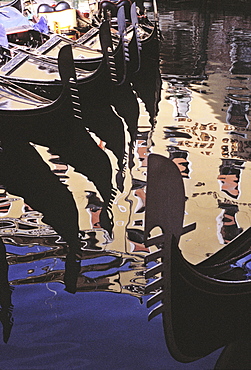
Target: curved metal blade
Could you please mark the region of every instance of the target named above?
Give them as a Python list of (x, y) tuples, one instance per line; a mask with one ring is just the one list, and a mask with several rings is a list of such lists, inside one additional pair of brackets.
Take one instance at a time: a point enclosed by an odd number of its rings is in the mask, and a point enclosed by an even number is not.
[(136, 8), (136, 3), (133, 3), (131, 6), (131, 22), (134, 27), (137, 26), (138, 26), (138, 18)]
[(120, 6), (122, 7), (119, 7), (117, 14), (117, 19), (119, 35), (122, 36), (123, 36), (126, 29), (126, 25), (125, 14), (124, 6)]
[(76, 75), (71, 45), (70, 44), (62, 47), (59, 52), (58, 57), (58, 65), (60, 77), (63, 84), (67, 84), (71, 78), (75, 80), (76, 82)]

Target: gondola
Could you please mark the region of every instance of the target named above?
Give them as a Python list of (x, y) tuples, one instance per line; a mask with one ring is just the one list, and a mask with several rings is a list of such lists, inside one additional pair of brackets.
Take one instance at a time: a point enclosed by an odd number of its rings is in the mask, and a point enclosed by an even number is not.
[[(102, 22), (101, 18), (99, 25), (92, 28), (79, 38), (75, 40), (70, 39), (60, 34), (52, 34), (49, 40), (35, 50), (37, 54), (45, 56), (54, 61), (57, 56), (58, 51), (65, 43), (69, 43), (72, 45), (75, 64), (77, 68), (88, 69), (95, 69), (101, 61), (103, 57), (101, 43), (100, 45), (99, 31), (99, 27)], [(124, 21), (121, 15), (123, 6), (120, 6), (116, 15), (116, 23), (109, 21), (111, 28), (112, 45), (115, 52), (115, 59), (117, 56), (116, 49), (121, 39), (125, 36), (124, 43), (128, 42), (130, 47), (130, 63), (137, 64), (137, 69), (139, 66), (139, 54), (142, 48), (141, 43), (148, 45), (151, 38), (154, 33), (154, 27), (152, 24), (141, 26), (138, 21), (138, 15), (137, 17), (135, 2), (131, 6), (131, 12), (130, 20), (126, 19), (124, 14)], [(130, 65), (130, 69), (132, 70), (135, 68)], [(131, 18), (133, 18), (135, 22), (132, 22)], [(112, 4), (116, 7), (115, 3)]]
[[(117, 65), (125, 64), (122, 70), (126, 72), (120, 77), (120, 81), (126, 82), (123, 87), (132, 89), (141, 98), (150, 117), (150, 121), (153, 127), (158, 113), (158, 104), (160, 100), (161, 86), (162, 85), (159, 64), (159, 56), (161, 36), (157, 20), (153, 23), (146, 17), (141, 17), (137, 14), (135, 1), (130, 7), (129, 21), (126, 17), (126, 13), (123, 6), (119, 7), (116, 14), (120, 39), (122, 42), (122, 53), (123, 57), (121, 62), (121, 55), (115, 53), (114, 58)], [(135, 118), (130, 117), (126, 118), (127, 111), (122, 109), (117, 112), (128, 122), (134, 122), (130, 130), (131, 138), (135, 139)], [(124, 93), (123, 91), (118, 94), (118, 91), (123, 89), (116, 89), (114, 95), (116, 99), (116, 103), (123, 100)], [(135, 104), (132, 99), (130, 104), (134, 105), (136, 113)], [(126, 104), (120, 104), (120, 108), (126, 106)], [(110, 42), (111, 49), (114, 40)], [(113, 98), (113, 105), (115, 103)]]
[[(98, 25), (92, 28), (79, 38), (75, 40), (70, 39), (60, 34), (52, 33), (47, 41), (46, 41), (40, 46), (33, 49), (39, 55), (46, 56), (56, 63), (59, 48), (67, 43), (71, 43), (72, 47), (75, 64), (76, 68), (89, 69), (96, 69), (103, 57), (100, 43), (99, 32), (99, 27), (102, 22), (102, 18), (101, 18)], [(124, 32), (130, 47), (130, 62), (134, 66), (130, 66), (130, 70), (135, 72), (136, 64), (139, 69), (139, 63), (140, 53), (142, 48), (148, 50), (149, 55), (153, 56), (153, 52), (156, 48), (157, 44), (155, 43), (154, 48), (152, 40), (156, 40), (156, 27), (149, 21), (143, 18), (145, 20), (140, 22), (136, 11), (136, 5), (134, 2), (130, 8), (130, 19), (125, 18), (121, 20), (121, 26), (118, 25), (117, 12), (116, 15), (116, 22), (111, 23), (111, 33), (113, 44), (113, 48), (116, 49)], [(120, 6), (118, 12), (121, 13), (122, 6)], [(122, 32), (117, 29), (122, 27)], [(111, 4), (116, 7), (115, 3)]]
[[(1, 80), (1, 91), (2, 99), (0, 112), (1, 120), (1, 142), (4, 149), (1, 158), (1, 171), (0, 182), (5, 185), (10, 193), (28, 198), (27, 202), (33, 208), (43, 213), (48, 224), (52, 226), (70, 245), (73, 239), (78, 237), (78, 217), (76, 207), (71, 195), (64, 186), (58, 184), (59, 179), (40, 163), (40, 156), (35, 154), (35, 149), (28, 143), (32, 143), (48, 147), (67, 163), (72, 165), (76, 171), (83, 174), (93, 181), (104, 200), (103, 216), (101, 214), (101, 225), (111, 233), (111, 226), (107, 213), (107, 208), (111, 200), (113, 188), (111, 182), (112, 173), (111, 166), (108, 156), (96, 143), (82, 124), (82, 115), (77, 95), (77, 90), (73, 82), (70, 82), (71, 91), (69, 87), (53, 103), (47, 100), (29, 93), (5, 80)], [(63, 52), (71, 47), (67, 46), (60, 50), (61, 60), (64, 68), (68, 69), (67, 74), (74, 78), (75, 70), (71, 67), (69, 55)], [(45, 175), (44, 181), (50, 182), (51, 189), (48, 193), (52, 192), (55, 196), (50, 195), (51, 211), (46, 204), (43, 181), (38, 180)], [(27, 195), (26, 192), (29, 187), (29, 175), (32, 179), (31, 183), (35, 185), (33, 191)], [(68, 85), (59, 68), (63, 83)], [(24, 178), (23, 183), (19, 180), (13, 181), (16, 177)], [(41, 177), (33, 176), (37, 172)], [(61, 194), (61, 201), (56, 195)]]
[[(127, 77), (127, 67), (122, 60), (119, 64), (118, 59), (123, 60), (125, 53), (125, 46), (117, 47), (114, 52), (109, 51), (114, 47), (110, 36), (107, 36), (109, 20), (101, 24), (99, 31), (99, 36), (106, 40), (100, 44), (107, 46), (103, 47), (103, 53), (107, 57), (102, 59), (96, 71), (94, 70), (92, 76), (88, 77), (88, 71), (77, 69), (78, 84), (80, 93), (80, 98), (86, 108), (85, 113), (85, 117), (86, 127), (97, 134), (106, 144), (107, 148), (112, 150), (118, 159), (118, 164), (119, 170), (117, 178), (120, 183), (119, 189), (123, 191), (123, 174), (125, 153), (124, 148), (124, 141), (123, 124), (120, 117), (125, 119), (131, 138), (130, 147), (132, 148), (136, 135), (139, 113), (139, 107), (137, 99), (131, 87), (130, 81)], [(0, 73), (4, 77), (20, 86), (49, 99), (54, 99), (58, 97), (61, 88), (56, 64), (48, 61), (47, 57), (42, 55), (37, 56), (31, 52), (24, 50), (19, 53), (1, 68)], [(153, 93), (147, 84), (148, 88), (147, 97), (151, 95), (150, 104), (155, 106), (156, 94), (155, 85)], [(117, 133), (116, 143), (110, 138), (115, 134), (114, 127)], [(101, 124), (101, 117), (106, 117), (105, 124)], [(115, 116), (111, 106), (114, 106), (118, 116)], [(122, 54), (118, 57), (118, 49), (123, 49)], [(123, 24), (123, 13), (121, 7), (120, 12)], [(111, 73), (108, 79), (107, 66)], [(114, 76), (114, 66), (118, 67)], [(145, 83), (140, 86), (144, 90)], [(157, 84), (158, 88), (160, 92), (160, 84)], [(121, 27), (121, 34), (123, 31), (123, 25)], [(130, 111), (126, 108), (130, 106)]]
[(244, 231), (223, 247), (223, 248), (195, 266), (198, 271), (206, 275), (213, 277), (225, 279), (230, 280), (235, 280), (248, 279), (250, 272), (250, 266), (249, 266), (251, 258), (251, 226)]
[[(152, 307), (160, 301), (162, 302), (149, 313), (149, 320), (162, 313), (164, 332), (167, 346), (171, 354), (177, 361), (185, 363), (195, 361), (222, 347), (227, 346), (239, 341), (250, 341), (251, 281), (249, 275), (240, 274), (236, 276), (219, 275), (211, 276), (203, 272), (202, 267), (198, 268), (185, 260), (179, 248), (179, 239), (182, 234), (193, 229), (196, 225), (190, 225), (184, 228), (183, 223), (185, 199), (184, 187), (180, 173), (176, 166), (170, 159), (154, 154), (150, 154), (149, 159), (146, 201), (145, 230), (145, 242), (146, 246), (156, 245), (158, 249), (145, 257), (145, 263), (160, 261), (145, 273), (146, 279), (155, 279), (147, 285), (145, 293), (152, 294), (147, 303), (147, 307)], [(157, 237), (151, 237), (151, 232), (156, 227), (160, 227), (161, 231)], [(231, 263), (238, 263), (239, 256), (236, 260), (232, 258)], [(246, 243), (246, 252), (249, 248), (248, 243)], [(158, 178), (158, 186), (156, 186), (156, 178)], [(217, 257), (216, 261), (221, 261)], [(158, 274), (162, 275), (157, 278)]]
[[(53, 227), (64, 238), (70, 249), (74, 256), (80, 247), (78, 235), (78, 215), (75, 203), (71, 193), (62, 185), (30, 143), (34, 130), (40, 131), (47, 121), (49, 125), (60, 124), (66, 119), (74, 126), (76, 119), (72, 105), (73, 101), (71, 94), (70, 86), (73, 87), (74, 75), (74, 68), (69, 68), (70, 56), (68, 47), (61, 49), (59, 56), (59, 68), (62, 81), (64, 87), (58, 99), (53, 102), (37, 96), (1, 79), (0, 86), (1, 106), (0, 104), (1, 130), (0, 181), (10, 193), (20, 196), (25, 199), (26, 203), (44, 214), (44, 221)], [(5, 248), (1, 240), (0, 244), (1, 256), (2, 276), (0, 292), (1, 315), (0, 320), (3, 325), (3, 341), (8, 341), (12, 325), (10, 291), (8, 287), (8, 269), (3, 266), (8, 266), (5, 257)], [(67, 207), (67, 217), (57, 217), (65, 212), (65, 207)]]
[[(77, 76), (77, 81), (81, 103), (84, 109), (84, 125), (98, 136), (101, 140), (106, 142), (106, 147), (112, 150), (118, 160), (119, 174), (121, 174), (124, 168), (125, 150), (125, 141), (124, 124), (120, 117), (124, 117), (133, 140), (137, 127), (139, 112), (138, 101), (129, 84), (123, 85), (116, 77), (113, 73), (115, 69), (111, 70), (112, 75), (108, 73), (107, 63), (107, 59), (103, 59), (97, 70), (92, 71), (76, 70)], [(61, 89), (61, 85), (56, 64), (49, 62), (46, 58), (24, 51), (17, 55), (2, 67), (0, 73), (8, 80), (17, 84), (23, 88), (47, 98), (54, 99), (58, 97)], [(109, 49), (109, 43), (109, 23), (106, 21), (101, 24), (99, 34), (102, 39), (102, 45), (108, 45), (103, 48)], [(112, 52), (108, 56), (110, 63), (114, 60)], [(114, 113), (112, 106), (115, 106), (118, 115)], [(122, 71), (120, 75), (123, 80)], [(127, 110), (129, 104), (131, 109)], [(113, 139), (115, 134), (116, 140)], [(116, 67), (115, 61), (113, 64)]]
[[(98, 26), (97, 28), (93, 28), (84, 35), (85, 36), (78, 40), (82, 40), (81, 42), (72, 40), (60, 34), (52, 34), (49, 39), (45, 43), (34, 50), (38, 55), (45, 56), (50, 60), (55, 62), (56, 57), (58, 52), (63, 45), (68, 44), (72, 46), (73, 55), (76, 68), (80, 68), (86, 70), (92, 70), (97, 69), (103, 58), (103, 54), (101, 50), (100, 42), (97, 43), (93, 40), (94, 36), (98, 38), (99, 30)], [(92, 38), (94, 46), (92, 47), (85, 45), (84, 40), (88, 40)]]
[[(133, 89), (142, 100), (149, 115), (150, 123), (154, 126), (156, 117), (158, 113), (158, 104), (160, 100), (161, 88), (162, 83), (159, 66), (159, 54), (160, 50), (161, 34), (157, 17), (157, 9), (155, 9), (155, 22), (150, 21), (145, 15), (141, 16), (137, 13), (135, 1), (128, 7), (124, 6), (124, 1), (113, 2), (105, 1), (100, 4), (112, 6), (114, 10), (115, 17), (110, 19), (112, 41), (111, 46), (114, 50), (114, 58), (117, 65), (123, 66), (122, 73), (119, 77), (121, 85), (125, 81), (131, 85)], [(95, 49), (95, 53), (98, 53), (100, 49), (100, 43), (97, 27), (90, 30), (76, 41), (67, 41), (73, 43), (76, 51), (80, 47)], [(92, 68), (92, 65), (97, 65), (99, 57), (96, 55), (95, 62), (93, 58), (88, 60), (88, 54), (86, 50), (86, 56), (79, 61), (77, 54), (75, 60), (79, 68)], [(46, 45), (49, 45), (49, 41), (39, 48), (48, 57), (53, 57), (53, 48), (47, 49)], [(102, 16), (109, 19), (104, 10)], [(54, 35), (55, 40), (61, 38)], [(117, 47), (120, 42), (122, 47)], [(81, 55), (85, 55), (84, 49)]]
[[(159, 41), (157, 33), (157, 27), (152, 24), (145, 19), (139, 22), (136, 12), (135, 2), (131, 7), (131, 18), (132, 22), (127, 23), (123, 11), (123, 6), (118, 9), (118, 25), (119, 31), (111, 32), (111, 44), (113, 59), (118, 67), (117, 72), (118, 85), (122, 85), (125, 81), (127, 84), (127, 92), (133, 82), (133, 88), (145, 103), (147, 111), (149, 112), (152, 122), (158, 110), (157, 105), (159, 101), (161, 86), (161, 81), (158, 62), (159, 54), (158, 47)], [(100, 32), (99, 27), (94, 27), (79, 39), (74, 41), (60, 35), (52, 35), (49, 40), (38, 48), (31, 50), (42, 58), (47, 58), (55, 63), (56, 58), (58, 51), (64, 44), (72, 44), (75, 66), (78, 68), (86, 70), (95, 70), (102, 62), (103, 58), (102, 47), (100, 43)], [(133, 126), (130, 132), (131, 136), (135, 136), (135, 122), (139, 117), (126, 117), (127, 113), (123, 107), (126, 104), (120, 104), (120, 109), (118, 113), (127, 120), (127, 123)], [(10, 57), (10, 52), (2, 47), (2, 60), (4, 64)], [(113, 103), (118, 105), (119, 99), (116, 91)], [(24, 50), (19, 52), (17, 57), (21, 59)], [(111, 55), (105, 60), (111, 65)], [(136, 107), (135, 97), (131, 104)], [(120, 93), (121, 89), (119, 90), (120, 95), (125, 97), (125, 93)], [(4, 73), (5, 66), (3, 66), (1, 74)], [(8, 78), (12, 78), (10, 74), (8, 70)], [(15, 47), (15, 53), (20, 50)], [(144, 78), (147, 73), (148, 79)], [(37, 89), (36, 93), (41, 93)], [(45, 93), (45, 89), (41, 89)]]
[[(128, 46), (128, 51), (124, 52), (125, 60), (127, 57), (127, 62), (124, 66), (127, 75), (126, 81), (129, 82), (133, 89), (141, 99), (145, 105), (146, 110), (149, 114), (150, 118), (149, 120), (153, 127), (158, 113), (158, 103), (160, 102), (161, 84), (162, 86), (159, 64), (159, 57), (161, 37), (158, 21), (156, 16), (154, 22), (149, 21), (148, 17), (140, 17), (136, 10), (136, 3), (134, 2), (130, 8), (130, 13), (126, 19), (125, 10), (122, 14), (123, 5), (118, 9), (117, 14), (118, 24), (120, 39), (127, 40)], [(105, 4), (111, 2), (107, 1), (104, 1)], [(157, 14), (157, 9), (155, 11)]]
[[(130, 80), (133, 88), (144, 103), (146, 110), (149, 114), (149, 120), (153, 128), (154, 126), (156, 117), (158, 113), (158, 105), (161, 99), (161, 92), (162, 82), (159, 65), (160, 59), (160, 52), (161, 34), (157, 20), (152, 25), (152, 21), (149, 25), (147, 18), (142, 22), (146, 22), (138, 25), (149, 32), (149, 36), (142, 40), (140, 38), (141, 51), (138, 60), (138, 69), (133, 62), (138, 58), (134, 58), (129, 66)], [(137, 47), (135, 45), (132, 41), (129, 45), (130, 54), (136, 54)], [(138, 29), (136, 24), (136, 30)]]

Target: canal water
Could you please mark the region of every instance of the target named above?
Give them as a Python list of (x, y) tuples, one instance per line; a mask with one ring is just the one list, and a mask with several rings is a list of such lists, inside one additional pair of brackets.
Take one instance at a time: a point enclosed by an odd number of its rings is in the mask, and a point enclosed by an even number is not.
[[(134, 165), (125, 168), (123, 189), (118, 189), (112, 206), (114, 227), (112, 235), (100, 227), (99, 218), (102, 207), (102, 201), (95, 186), (45, 147), (35, 147), (54, 172), (73, 194), (79, 211), (79, 223), (83, 236), (83, 256), (75, 294), (67, 293), (63, 282), (65, 255), (64, 243), (51, 227), (43, 223), (41, 214), (32, 209), (14, 194), (9, 194), (2, 185), (0, 196), (0, 234), (6, 246), (9, 265), (9, 280), (12, 288), (13, 324), (8, 343), (0, 342), (0, 370), (41, 370), (68, 369), (77, 370), (190, 369), (210, 370), (214, 368), (221, 349), (200, 360), (187, 364), (179, 363), (171, 357), (165, 343), (161, 317), (159, 316), (148, 322), (147, 318), (149, 311), (146, 307), (144, 258), (151, 250), (143, 245), (143, 238), (148, 154), (155, 153), (171, 158), (178, 166), (184, 181), (186, 197), (186, 204), (184, 224), (196, 223), (196, 229), (181, 237), (180, 247), (184, 256), (189, 262), (196, 264), (210, 256), (250, 226), (251, 202), (249, 193), (251, 142), (249, 123), (251, 60), (251, 9), (247, 2), (217, 1), (170, 1), (158, 0), (159, 22), (162, 34), (160, 69), (162, 85), (157, 117), (154, 125), (150, 122), (149, 115), (142, 100), (138, 99), (140, 110), (137, 139), (135, 145), (133, 159)], [(96, 136), (97, 144), (104, 148), (113, 166), (113, 181), (116, 188), (117, 163), (114, 156)], [(156, 198), (158, 189), (156, 180)]]

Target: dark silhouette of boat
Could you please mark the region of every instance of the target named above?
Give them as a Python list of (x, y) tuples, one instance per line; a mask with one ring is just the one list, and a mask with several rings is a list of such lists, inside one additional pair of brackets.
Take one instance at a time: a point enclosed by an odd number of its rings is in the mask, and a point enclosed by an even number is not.
[[(40, 81), (58, 78), (52, 75), (56, 68), (55, 59), (60, 48), (66, 44), (72, 44), (75, 66), (83, 70), (83, 74), (87, 71), (97, 69), (101, 75), (106, 67), (106, 63), (110, 74), (110, 82), (106, 77), (103, 82), (99, 79), (99, 86), (94, 86), (91, 91), (86, 88), (86, 79), (84, 75), (84, 92), (80, 89), (80, 95), (89, 111), (95, 99), (100, 102), (91, 110), (97, 112), (104, 111), (104, 106), (108, 104), (114, 106), (118, 115), (124, 118), (127, 124), (131, 139), (131, 146), (135, 139), (139, 115), (139, 106), (134, 91), (138, 94), (145, 103), (152, 124), (158, 111), (157, 105), (160, 99), (161, 80), (158, 62), (159, 56), (159, 39), (156, 25), (152, 24), (145, 18), (139, 23), (135, 3), (130, 7), (131, 19), (128, 27), (125, 16), (124, 5), (119, 8), (117, 16), (117, 35), (111, 32), (110, 21), (102, 22), (100, 26), (92, 29), (76, 41), (71, 40), (56, 34), (34, 52), (22, 50), (12, 59), (2, 67), (0, 74), (29, 90), (46, 97), (54, 99), (59, 95), (60, 87), (50, 81)], [(119, 171), (123, 171), (123, 160), (121, 156), (121, 150), (112, 148), (118, 158)], [(4, 62), (10, 58), (10, 52), (2, 47), (2, 61)], [(107, 124), (111, 121), (119, 121), (114, 116), (113, 112), (107, 112), (102, 115), (109, 117)], [(109, 138), (106, 131), (101, 139), (107, 143), (107, 147), (114, 145)], [(95, 50), (87, 45), (97, 44), (97, 40), (102, 39), (98, 43), (100, 50)], [(98, 126), (96, 117), (91, 116), (89, 121), (93, 122), (92, 126)], [(29, 78), (31, 70), (27, 73), (24, 68), (33, 68), (33, 79)], [(78, 83), (81, 84), (81, 71), (78, 71)], [(41, 66), (35, 67), (39, 70), (34, 70), (34, 63)], [(129, 32), (132, 41), (127, 41)], [(92, 127), (91, 129), (99, 136), (98, 132)], [(41, 69), (45, 73), (41, 77)], [(130, 111), (125, 107), (131, 106)], [(123, 148), (122, 142), (118, 147)], [(49, 60), (54, 65), (50, 65)], [(100, 131), (103, 127), (98, 127)], [(119, 125), (121, 130), (121, 121)]]
[[(79, 95), (84, 111), (84, 124), (88, 129), (96, 134), (102, 141), (106, 142), (106, 147), (113, 151), (118, 161), (117, 186), (122, 192), (124, 177), (123, 173), (125, 165), (125, 135), (123, 122), (120, 117), (125, 119), (131, 139), (130, 144), (130, 150), (131, 152), (136, 135), (139, 115), (139, 107), (136, 95), (133, 91), (130, 82), (125, 76), (126, 70), (125, 65), (117, 62), (117, 47), (116, 52), (107, 53), (100, 63), (98, 68), (90, 76), (90, 71), (81, 70), (77, 70)], [(59, 96), (61, 89), (61, 83), (59, 78), (56, 64), (41, 55), (37, 56), (30, 52), (23, 50), (18, 53), (15, 57), (2, 67), (1, 74), (7, 79), (32, 92), (53, 100)], [(112, 45), (108, 24), (107, 20), (100, 25), (99, 35), (103, 50), (108, 50)], [(153, 105), (155, 105), (156, 95), (156, 87), (151, 93), (153, 100)], [(115, 66), (116, 72), (115, 79), (111, 71), (111, 63)], [(123, 11), (120, 18), (122, 23), (120, 34), (123, 34)], [(125, 48), (122, 42), (122, 56), (125, 56)], [(130, 111), (126, 108), (130, 106)], [(140, 86), (145, 87), (144, 83)], [(113, 139), (115, 134), (116, 140)], [(114, 111), (114, 106), (117, 114)], [(149, 88), (147, 94), (149, 94)]]
[[(5, 81), (1, 81), (1, 95), (2, 99), (0, 111), (1, 121), (1, 147), (0, 164), (1, 170), (0, 181), (11, 194), (21, 196), (30, 207), (41, 212), (44, 216), (43, 220), (59, 234), (67, 244), (69, 248), (69, 253), (67, 257), (72, 261), (71, 266), (66, 269), (69, 277), (66, 282), (70, 287), (68, 291), (74, 292), (74, 284), (71, 279), (75, 276), (71, 272), (71, 267), (79, 268), (79, 264), (76, 265), (76, 256), (81, 247), (81, 242), (79, 238), (78, 211), (72, 194), (51, 171), (30, 142), (48, 147), (56, 153), (67, 163), (73, 166), (75, 170), (87, 176), (89, 180), (93, 182), (99, 191), (104, 201), (100, 216), (100, 225), (110, 233), (112, 233), (112, 218), (109, 214), (109, 207), (113, 194), (113, 188), (111, 183), (112, 171), (110, 161), (107, 155), (95, 142), (82, 123), (82, 117), (76, 85), (75, 71), (71, 54), (69, 54), (70, 46), (66, 46), (60, 50), (59, 59), (59, 69), (62, 81), (65, 86), (63, 92), (58, 99), (53, 102), (47, 101)], [(62, 73), (66, 69), (67, 74)]]
[[(103, 1), (104, 7), (113, 7), (116, 18), (107, 17), (103, 13), (103, 18), (108, 18), (111, 30), (117, 29), (118, 36), (111, 32), (110, 48), (114, 50), (114, 59), (117, 66), (121, 66), (117, 72), (120, 85), (124, 82), (123, 87), (128, 86), (128, 82), (132, 88), (142, 100), (150, 117), (150, 123), (154, 126), (156, 117), (158, 113), (158, 104), (160, 100), (160, 94), (162, 85), (159, 66), (159, 58), (161, 35), (156, 9), (155, 21), (150, 21), (147, 16), (138, 14), (136, 7), (136, 2), (132, 2), (129, 7), (125, 5), (130, 1), (121, 1), (115, 2)], [(96, 45), (93, 39), (98, 37), (98, 33), (92, 29), (75, 42), (75, 45), (81, 45), (85, 47), (92, 44)], [(84, 67), (88, 61), (87, 58), (78, 64), (79, 69)], [(120, 111), (119, 113), (126, 119), (126, 111)], [(132, 121), (129, 116), (126, 123)], [(118, 90), (117, 88), (115, 95), (117, 97)], [(124, 91), (120, 96), (124, 96)], [(87, 36), (90, 32), (91, 37)], [(50, 50), (47, 56), (52, 52)], [(117, 101), (121, 101), (120, 97)], [(114, 18), (116, 23), (114, 25)]]
[[(136, 95), (133, 92), (129, 83), (125, 83), (121, 85), (119, 81), (112, 79), (109, 72), (106, 59), (102, 59), (102, 61), (97, 69), (92, 71), (77, 70), (77, 79), (80, 101), (82, 105), (84, 116), (83, 125), (97, 135), (100, 139), (106, 143), (106, 148), (111, 150), (117, 158), (118, 167), (117, 184), (119, 189), (123, 192), (123, 173), (125, 165), (126, 156), (125, 151), (125, 139), (124, 124), (121, 116), (125, 119), (131, 138), (131, 144), (136, 134), (139, 114), (139, 107)], [(57, 66), (41, 56), (37, 56), (24, 50), (17, 55), (2, 67), (1, 71), (5, 78), (26, 89), (47, 98), (56, 99), (60, 93), (61, 89), (61, 82), (59, 78)], [(99, 34), (103, 45), (107, 42), (106, 31), (109, 31), (108, 21), (104, 21), (101, 26)], [(113, 54), (109, 56), (109, 61), (113, 60)], [(130, 105), (130, 110), (126, 109)]]
[[(107, 70), (106, 62), (103, 58), (101, 63), (97, 69), (92, 71), (76, 70), (77, 82), (80, 100), (84, 114), (84, 118), (83, 122), (84, 126), (97, 135), (102, 141), (106, 142), (106, 147), (113, 151), (118, 160), (119, 171), (122, 172), (124, 168), (125, 148), (125, 137), (123, 121), (114, 111), (111, 105), (112, 83)], [(59, 76), (57, 65), (40, 56), (35, 56), (34, 54), (22, 51), (1, 68), (5, 78), (32, 92), (53, 100), (59, 96), (62, 86)], [(124, 96), (124, 100), (128, 99), (132, 100), (132, 107), (135, 107), (136, 111), (133, 124), (138, 120), (138, 104), (131, 90), (127, 89), (128, 93)], [(123, 104), (119, 111), (122, 115)], [(131, 117), (133, 110), (127, 114)], [(101, 30), (106, 25), (102, 24)], [(113, 139), (115, 134), (116, 140)], [(118, 101), (117, 106), (120, 106)]]
[[(149, 114), (150, 123), (154, 126), (156, 117), (158, 113), (158, 104), (160, 100), (160, 95), (162, 83), (161, 78), (159, 64), (159, 59), (161, 35), (157, 18), (153, 23), (146, 17), (140, 17), (136, 10), (136, 3), (131, 4), (129, 20), (129, 26), (125, 26), (127, 21), (125, 14), (124, 16), (124, 20), (119, 18), (126, 12), (122, 12), (123, 6), (120, 7), (117, 14), (118, 18), (118, 24), (120, 25), (124, 23), (119, 33), (122, 40), (123, 40), (123, 32), (126, 32), (126, 37), (130, 39), (128, 43), (128, 55), (125, 51), (124, 56), (125, 61), (127, 54), (129, 59), (124, 67), (127, 75), (127, 81), (131, 84), (132, 88), (142, 100), (144, 102), (146, 110)], [(132, 37), (127, 37), (130, 32), (132, 33)]]
[[(181, 362), (191, 362), (207, 355), (219, 348), (227, 346), (226, 353), (230, 353), (230, 348), (241, 348), (240, 343), (250, 343), (251, 282), (247, 264), (250, 259), (250, 229), (242, 233), (221, 250), (204, 262), (194, 265), (185, 260), (179, 247), (179, 239), (182, 234), (193, 229), (194, 225), (183, 227), (183, 220), (185, 205), (185, 196), (184, 187), (181, 175), (177, 167), (170, 159), (150, 153), (149, 160), (146, 201), (145, 240), (145, 246), (156, 245), (158, 249), (145, 257), (146, 263), (159, 261), (158, 264), (149, 269), (146, 273), (146, 279), (155, 279), (146, 286), (146, 294), (155, 294), (147, 301), (147, 306), (152, 307), (160, 301), (162, 302), (149, 313), (149, 320), (161, 313), (163, 320), (163, 325), (167, 347), (174, 358)], [(159, 227), (159, 236), (152, 236), (155, 227)], [(219, 363), (224, 363), (225, 355)], [(158, 178), (158, 184), (156, 187), (156, 178)], [(247, 359), (243, 359), (245, 364)]]

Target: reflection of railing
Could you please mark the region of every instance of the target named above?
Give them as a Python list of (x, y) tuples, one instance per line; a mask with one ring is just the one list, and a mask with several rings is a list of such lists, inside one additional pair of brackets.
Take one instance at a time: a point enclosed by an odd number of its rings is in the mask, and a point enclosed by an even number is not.
[[(77, 277), (76, 292), (104, 291), (118, 293), (125, 293), (140, 298), (144, 293), (144, 288), (146, 284), (144, 276), (145, 269), (143, 256), (132, 255), (109, 251), (86, 251), (82, 253), (81, 263), (81, 267)], [(62, 269), (54, 269), (54, 266), (58, 266), (66, 259), (67, 251), (63, 246), (58, 246), (41, 252), (33, 253), (28, 253), (24, 255), (15, 255), (7, 252), (7, 260), (10, 266), (18, 265), (27, 263), (29, 266), (26, 273), (26, 265), (23, 272), (26, 276), (23, 278), (12, 279), (12, 275), (14, 275), (14, 271), (10, 270), (10, 285), (14, 286), (17, 285), (36, 284), (51, 283), (64, 283), (65, 270), (62, 263)], [(46, 258), (46, 262), (41, 269), (44, 272), (39, 275), (31, 276), (36, 270), (38, 261), (42, 261)], [(50, 266), (50, 259), (53, 259), (52, 268)], [(20, 268), (17, 275), (20, 276)]]
[[(52, 282), (64, 283), (65, 271), (65, 263), (68, 251), (68, 246), (54, 230), (48, 226), (40, 223), (41, 214), (37, 212), (28, 212), (17, 219), (11, 218), (2, 218), (0, 221), (0, 235), (6, 245), (7, 253), (7, 261), (10, 267), (9, 278), (11, 286), (29, 284), (40, 284)], [(77, 276), (76, 289), (77, 292), (97, 291), (103, 291), (130, 294), (131, 295), (140, 298), (144, 293), (145, 280), (144, 275), (145, 268), (144, 263), (144, 255), (143, 250), (138, 253), (123, 253), (111, 250), (105, 250), (108, 244), (100, 242), (105, 239), (104, 230), (100, 229), (95, 229), (91, 230), (86, 230), (81, 237), (81, 242), (82, 246), (80, 256), (81, 262), (81, 266)]]
[[(24, 237), (22, 238), (29, 237), (42, 237), (55, 236), (57, 235), (53, 228), (48, 225), (40, 223), (43, 216), (41, 213), (34, 211), (28, 212), (23, 214), (18, 218), (5, 217), (0, 219), (0, 236), (8, 243), (8, 237)], [(61, 237), (57, 236), (57, 240)]]

